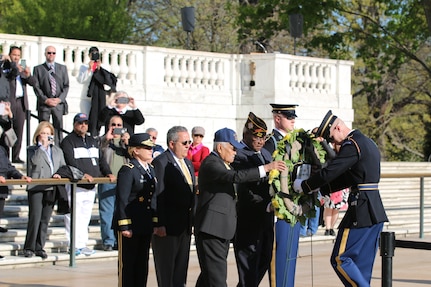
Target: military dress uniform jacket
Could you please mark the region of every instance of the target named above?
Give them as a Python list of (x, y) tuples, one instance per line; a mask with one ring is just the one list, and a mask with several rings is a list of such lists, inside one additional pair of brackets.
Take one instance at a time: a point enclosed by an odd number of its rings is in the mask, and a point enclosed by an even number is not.
[(156, 181), (155, 175), (153, 167), (150, 164), (148, 172), (144, 168), (136, 159), (132, 159), (129, 164), (126, 164), (122, 166), (118, 173), (116, 189), (116, 198), (113, 222), (113, 229), (117, 231), (132, 230), (134, 234), (152, 234), (153, 230), (152, 219), (153, 213), (151, 207), (151, 201), (155, 191)]
[(358, 130), (353, 130), (343, 142), (337, 156), (329, 162), (327, 166), (302, 183), (302, 188), (305, 193), (309, 192), (319, 187), (322, 195), (326, 195), (330, 193), (338, 191), (345, 188), (351, 188), (351, 192), (349, 196), (349, 207), (340, 225), (343, 228), (353, 228), (368, 227), (375, 224), (388, 221), (378, 189), (378, 183), (380, 179), (380, 154), (377, 146), (372, 140), (364, 135)]
[[(269, 187), (268, 178), (264, 177), (256, 181), (237, 184), (236, 188), (238, 200), (237, 204), (238, 218), (238, 228), (252, 230), (261, 230), (264, 226), (273, 226), (273, 213), (267, 212), (267, 208), (270, 203), (272, 198), (269, 192)], [(242, 148), (244, 149), (238, 149), (235, 157), (235, 161), (232, 163), (232, 167), (237, 170), (247, 169), (260, 166), (272, 162), (272, 158), (269, 152), (263, 148), (261, 151), (261, 157), (254, 151), (247, 147)]]
[(278, 142), (280, 141), (284, 138), (282, 134), (278, 131), (274, 129), (272, 132), (271, 136), (269, 137), (265, 143), (264, 148), (272, 155), (273, 153), (277, 147)]
[(222, 159), (212, 151), (204, 160), (201, 165), (198, 178), (199, 186), (199, 193), (197, 202), (197, 206), (195, 218), (195, 233), (203, 232), (220, 238), (229, 240), (232, 239), (235, 233), (237, 221), (236, 204), (236, 196), (233, 183), (247, 182), (255, 180), (258, 181), (260, 177), (258, 168), (240, 170), (228, 169)]

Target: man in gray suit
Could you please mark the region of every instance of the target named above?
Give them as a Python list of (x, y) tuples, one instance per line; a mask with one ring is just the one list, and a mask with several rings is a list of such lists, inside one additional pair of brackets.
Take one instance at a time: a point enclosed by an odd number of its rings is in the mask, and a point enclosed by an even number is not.
[(286, 167), (283, 161), (276, 161), (248, 169), (234, 170), (230, 165), (234, 160), (236, 154), (236, 150), (245, 147), (237, 141), (235, 131), (225, 128), (215, 132), (213, 152), (205, 158), (201, 165), (199, 173), (199, 192), (197, 202), (197, 207), (195, 217), (195, 227), (196, 245), (201, 271), (196, 284), (197, 287), (216, 286), (220, 287), (227, 286), (227, 257), (229, 249), (229, 244), (235, 233), (237, 223), (236, 202), (236, 196), (233, 183), (253, 182), (265, 177), (269, 171), (273, 169), (284, 170)]
[(63, 126), (63, 115), (67, 114), (67, 104), (66, 99), (69, 88), (69, 80), (66, 66), (55, 62), (56, 50), (54, 46), (47, 46), (45, 52), (46, 62), (38, 66), (34, 67), (33, 75), (37, 79), (37, 83), (34, 87), (34, 90), (37, 97), (37, 106), (39, 121), (49, 121), (52, 114), (52, 121), (55, 131), (55, 142), (58, 146), (63, 138), (62, 130)]

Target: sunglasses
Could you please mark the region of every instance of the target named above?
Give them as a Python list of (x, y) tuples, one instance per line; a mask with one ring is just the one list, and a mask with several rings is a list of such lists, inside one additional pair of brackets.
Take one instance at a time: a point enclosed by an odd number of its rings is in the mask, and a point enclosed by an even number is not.
[(188, 141), (180, 142), (182, 145), (187, 146), (185, 145), (189, 145), (193, 142), (189, 140)]
[(57, 53), (55, 52), (47, 52), (47, 54), (51, 54), (55, 55)]
[(157, 140), (157, 137), (151, 136), (152, 140)]
[(140, 146), (140, 148), (147, 150), (152, 150), (153, 148), (149, 146)]
[(121, 127), (123, 126), (123, 125), (119, 123), (111, 123), (111, 126), (116, 127), (114, 126)]
[(205, 136), (198, 134), (192, 135), (195, 137), (199, 137), (203, 138)]
[(79, 125), (88, 125), (88, 121), (84, 121), (82, 122), (75, 122)]

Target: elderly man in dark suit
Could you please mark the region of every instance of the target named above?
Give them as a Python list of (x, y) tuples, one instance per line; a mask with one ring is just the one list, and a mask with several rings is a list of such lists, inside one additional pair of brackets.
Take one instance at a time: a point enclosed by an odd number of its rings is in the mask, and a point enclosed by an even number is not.
[(54, 139), (57, 146), (63, 138), (62, 130), (63, 128), (63, 115), (67, 113), (67, 106), (66, 99), (69, 88), (69, 80), (66, 66), (55, 62), (56, 50), (54, 46), (47, 46), (45, 49), (46, 62), (35, 67), (33, 71), (34, 76), (37, 80), (37, 83), (34, 87), (34, 91), (37, 97), (37, 108), (39, 121), (49, 121), (52, 115), (52, 122), (55, 129), (55, 135)]
[(26, 119), (26, 113), (29, 108), (28, 102), (27, 85), (35, 86), (37, 81), (35, 77), (31, 75), (30, 68), (21, 62), (21, 48), (14, 46), (10, 47), (9, 55), (4, 58), (11, 62), (12, 71), (8, 74), (8, 78), (10, 86), (10, 94), (9, 99), (13, 116), (13, 128), (17, 136), (17, 140), (15, 144), (12, 148), (12, 163), (23, 163), (25, 162), (19, 158), (22, 144), (24, 124)]
[(186, 128), (181, 126), (174, 126), (167, 132), (167, 141), (168, 149), (157, 157), (152, 161), (157, 179), (157, 183), (155, 198), (153, 198), (153, 207), (155, 214), (153, 220), (154, 226), (154, 234), (152, 240), (152, 245), (157, 279), (159, 287), (174, 287), (186, 285), (191, 237), (192, 217), (196, 184), (193, 166), (191, 162), (186, 158), (189, 147), (191, 143), (190, 136)]
[(236, 154), (236, 150), (244, 147), (237, 141), (235, 132), (227, 128), (223, 128), (215, 133), (213, 152), (205, 158), (201, 165), (199, 175), (199, 190), (195, 220), (195, 225), (196, 245), (201, 271), (196, 286), (200, 287), (213, 286), (227, 286), (227, 257), (229, 249), (229, 244), (235, 233), (237, 224), (236, 211), (236, 196), (233, 183), (256, 182), (265, 177), (270, 170), (275, 169), (284, 170), (286, 167), (283, 161), (277, 161), (267, 164), (241, 170), (234, 170), (230, 165), (234, 160)]
[[(257, 181), (237, 184), (237, 191), (238, 201), (237, 206), (238, 220), (236, 233), (234, 243), (235, 254), (239, 277), (239, 282), (237, 286), (252, 287), (257, 287), (260, 283), (270, 266), (272, 254), (274, 235), (274, 214), (270, 208), (271, 202), (271, 196), (269, 192), (269, 187), (268, 178), (264, 177)], [(250, 112), (243, 130), (243, 141), (244, 147), (237, 150), (237, 154), (232, 165), (235, 169), (240, 170), (255, 167), (272, 162), (272, 156), (264, 147), (267, 130), (267, 125), (261, 118), (257, 117), (254, 113)]]

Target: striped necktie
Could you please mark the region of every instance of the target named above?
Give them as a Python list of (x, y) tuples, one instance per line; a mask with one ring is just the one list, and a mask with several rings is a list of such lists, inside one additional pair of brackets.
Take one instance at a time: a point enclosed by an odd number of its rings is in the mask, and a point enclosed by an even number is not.
[(51, 93), (54, 98), (56, 95), (56, 81), (54, 76), (55, 72), (54, 69), (54, 65), (52, 65), (50, 66), (49, 75), (49, 79), (51, 87)]

